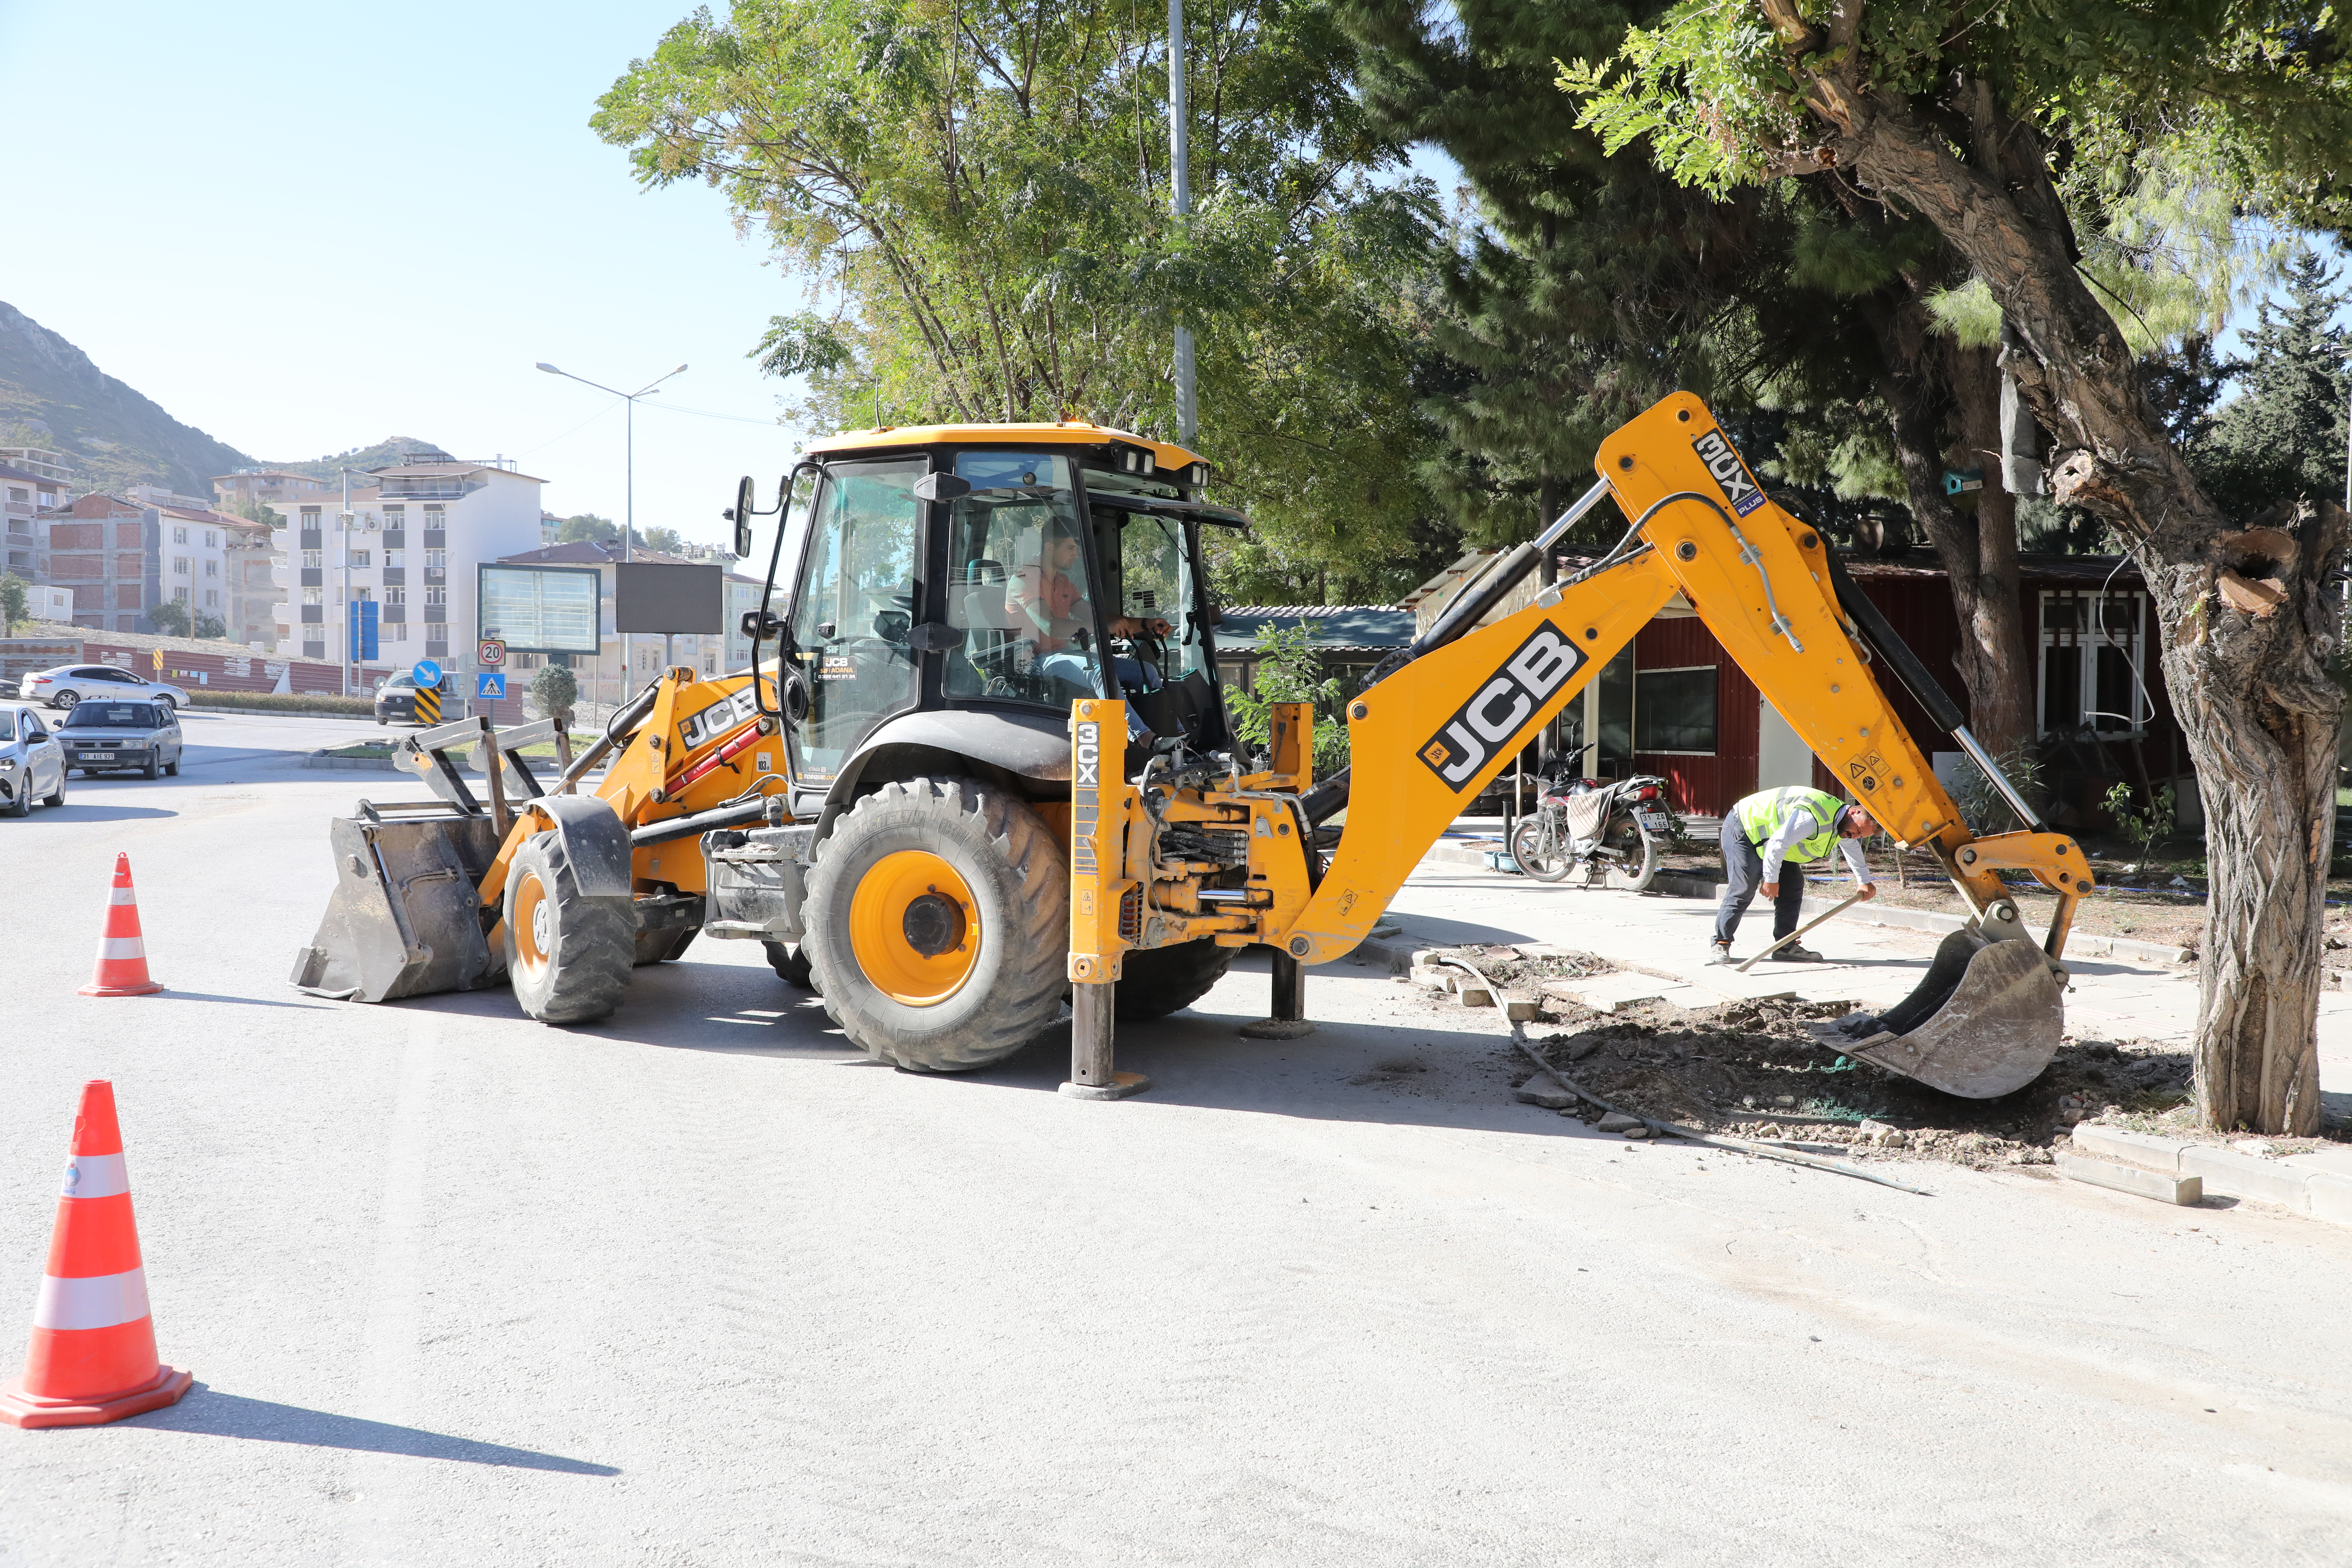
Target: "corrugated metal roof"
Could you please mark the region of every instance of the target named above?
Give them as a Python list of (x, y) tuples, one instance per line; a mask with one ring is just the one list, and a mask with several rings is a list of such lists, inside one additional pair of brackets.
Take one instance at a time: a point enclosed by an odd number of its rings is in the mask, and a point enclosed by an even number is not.
[(1217, 636), (1222, 649), (1238, 652), (1253, 648), (1262, 626), (1282, 629), (1311, 624), (1315, 647), (1328, 652), (1386, 652), (1410, 645), (1414, 635), (1414, 621), (1411, 611), (1375, 605), (1226, 606)]

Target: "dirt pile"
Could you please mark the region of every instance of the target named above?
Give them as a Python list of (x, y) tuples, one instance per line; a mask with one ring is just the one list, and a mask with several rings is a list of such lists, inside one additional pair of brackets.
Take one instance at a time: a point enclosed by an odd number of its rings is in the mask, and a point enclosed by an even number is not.
[[(1977, 1166), (2049, 1163), (2051, 1148), (2079, 1121), (2103, 1115), (2152, 1117), (2171, 1110), (2188, 1100), (2190, 1059), (2184, 1049), (2161, 1044), (2068, 1038), (2045, 1071), (2025, 1089), (1993, 1100), (1953, 1097), (1841, 1052), (1809, 1034), (1804, 1024), (1845, 1015), (1845, 1005), (1743, 1000), (1688, 1010), (1661, 1002), (1638, 1003), (1606, 1015), (1547, 996), (1544, 1024), (1528, 1028), (1529, 1042), (1587, 1093), (1643, 1115), (1735, 1136), (1786, 1142), (1832, 1154), (1949, 1161)], [(1534, 991), (1546, 980), (1593, 978), (1616, 967), (1595, 955), (1551, 948), (1458, 950), (1505, 991)], [(1496, 1047), (1517, 1063), (1515, 1086), (1537, 1075), (1500, 1039)], [(1601, 1112), (1589, 1105), (1573, 1113), (1597, 1121)]]

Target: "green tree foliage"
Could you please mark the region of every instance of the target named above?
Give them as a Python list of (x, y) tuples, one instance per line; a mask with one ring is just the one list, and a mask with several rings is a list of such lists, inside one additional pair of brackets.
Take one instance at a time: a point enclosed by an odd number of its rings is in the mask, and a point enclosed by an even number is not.
[(562, 542), (616, 542), (620, 533), (619, 526), (610, 520), (593, 514), (577, 514), (563, 520), (558, 526), (557, 540)]
[(224, 618), (206, 611), (199, 610), (192, 613), (190, 635), (200, 639), (225, 639), (229, 632)]
[(148, 609), (146, 618), (156, 631), (167, 635), (185, 637), (190, 635), (190, 616), (187, 605), (176, 600), (166, 600)]
[(30, 620), (28, 584), (13, 574), (0, 574), (0, 636), (14, 636), (17, 626)]
[(667, 527), (656, 527), (637, 531), (637, 543), (646, 550), (671, 554), (683, 554), (688, 548), (686, 540), (676, 529)]
[(722, 16), (696, 12), (604, 95), (593, 125), (653, 184), (696, 177), (722, 189), (741, 222), (763, 228), (781, 258), (815, 280), (824, 310), (778, 317), (752, 353), (773, 373), (805, 376), (812, 395), (797, 417), (814, 427), (1080, 417), (1173, 438), (1172, 326), (1196, 331), (1202, 447), (1217, 465), (1218, 499), (1245, 508), (1292, 569), (1391, 593), (1411, 584), (1428, 502), (1412, 472), (1432, 432), (1414, 414), (1412, 384), (1436, 213), (1426, 184), (1399, 177), (1400, 147), (1375, 131), (1349, 88), (1355, 56), (1325, 0), (1189, 7), (1192, 216), (1171, 216), (1162, 11), (1095, 0), (1062, 6), (936, 0), (739, 0)]
[(2283, 497), (2342, 498), (2346, 488), (2347, 395), (2352, 395), (2347, 359), (2352, 332), (2329, 323), (2352, 297), (2336, 286), (2340, 274), (2308, 250), (2292, 266), (2284, 307), (2263, 302), (2256, 326), (2245, 335), (2252, 354), (2237, 367), (2239, 394), (2211, 419), (2210, 429), (2190, 449), (2190, 462), (2224, 509), (2242, 518)]
[(555, 719), (559, 725), (569, 726), (578, 701), (578, 683), (573, 671), (566, 666), (549, 663), (535, 672), (530, 685), (531, 696), (543, 714)]
[(1343, 712), (1349, 695), (1339, 679), (1327, 673), (1315, 642), (1318, 622), (1305, 621), (1292, 626), (1261, 626), (1257, 636), (1254, 693), (1228, 689), (1227, 703), (1237, 734), (1263, 752), (1272, 745), (1272, 706), (1278, 702), (1309, 702), (1315, 705), (1314, 766), (1318, 777), (1328, 777), (1349, 764), (1349, 739)]

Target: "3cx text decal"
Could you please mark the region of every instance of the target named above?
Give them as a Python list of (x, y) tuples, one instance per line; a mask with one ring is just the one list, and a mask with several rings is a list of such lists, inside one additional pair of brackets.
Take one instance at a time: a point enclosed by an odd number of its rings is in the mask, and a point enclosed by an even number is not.
[(1744, 517), (1764, 503), (1764, 495), (1748, 472), (1740, 457), (1718, 430), (1711, 430), (1693, 441), (1694, 449), (1725, 493), (1735, 512)]
[(1089, 879), (1097, 876), (1097, 838), (1100, 810), (1100, 723), (1090, 721), (1076, 724), (1074, 738), (1074, 768), (1073, 875)]
[(1585, 655), (1558, 630), (1547, 624), (1524, 641), (1419, 751), (1420, 758), (1451, 788), (1459, 794), (1494, 755), (1509, 750), (1533, 716), (1584, 661)]
[(682, 752), (693, 751), (758, 715), (757, 701), (748, 684), (744, 689), (687, 717), (679, 725), (679, 738)]

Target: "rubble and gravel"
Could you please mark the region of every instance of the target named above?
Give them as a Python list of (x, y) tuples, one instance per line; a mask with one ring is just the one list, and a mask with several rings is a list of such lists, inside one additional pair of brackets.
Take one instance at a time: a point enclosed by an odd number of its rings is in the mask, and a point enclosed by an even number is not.
[[(1840, 1052), (1804, 1029), (1808, 1022), (1842, 1016), (1851, 1009), (1843, 1004), (1735, 1000), (1696, 1009), (1659, 1002), (1636, 1003), (1605, 1015), (1547, 994), (1541, 1005), (1545, 1025), (1529, 1027), (1529, 1042), (1592, 1094), (1649, 1116), (1727, 1135), (1859, 1159), (1948, 1162), (1977, 1167), (2051, 1164), (2053, 1146), (2083, 1119), (2154, 1119), (2187, 1106), (2191, 1062), (2188, 1051), (2168, 1044), (2067, 1037), (2046, 1070), (2023, 1090), (1991, 1100), (1961, 1100)], [(1550, 947), (1472, 947), (1446, 952), (1476, 965), (1502, 992), (1538, 991), (1546, 980), (1596, 978), (1619, 967), (1591, 953)], [(1510, 1082), (1529, 1103), (1546, 1104), (1551, 1079), (1527, 1067), (1498, 1032), (1496, 1048), (1515, 1066)], [(1462, 973), (1425, 963), (1417, 974)], [(1454, 1005), (1455, 998), (1431, 995), (1433, 1005)], [(1604, 1131), (1610, 1120), (1586, 1107)]]

